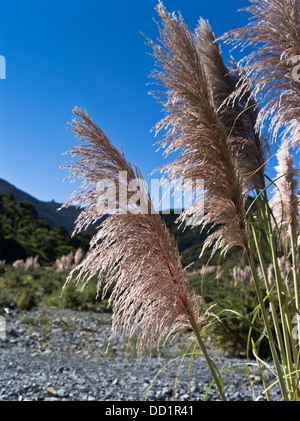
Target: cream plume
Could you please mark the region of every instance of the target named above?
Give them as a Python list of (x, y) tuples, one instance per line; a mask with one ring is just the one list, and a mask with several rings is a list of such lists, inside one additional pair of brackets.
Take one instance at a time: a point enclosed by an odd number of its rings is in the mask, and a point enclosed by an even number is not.
[(237, 96), (253, 87), (253, 91), (257, 101), (263, 103), (256, 125), (262, 129), (270, 118), (270, 128), (276, 140), (279, 130), (283, 127), (293, 131), (294, 141), (299, 141), (300, 105), (300, 78), (297, 74), (296, 66), (300, 60), (300, 48), (299, 44), (300, 34), (300, 27), (299, 0), (250, 0), (252, 6), (242, 9), (252, 14), (252, 19), (246, 27), (230, 31), (221, 38), (243, 49), (250, 46), (255, 49), (243, 60), (246, 74), (237, 92)]
[(218, 110), (218, 115), (221, 121), (227, 129), (227, 133), (230, 137), (233, 151), (238, 157), (240, 172), (242, 173), (245, 185), (249, 192), (252, 190), (261, 190), (265, 187), (264, 178), (264, 169), (269, 151), (269, 145), (265, 138), (259, 134), (255, 127), (258, 114), (258, 106), (251, 97), (251, 91), (246, 92), (232, 103), (226, 100), (234, 93), (238, 86), (240, 79), (245, 77), (243, 69), (232, 59), (231, 63), (232, 69), (228, 68), (223, 59), (220, 45), (216, 39), (209, 23), (203, 19), (200, 19), (196, 31), (196, 43), (203, 65), (205, 73), (212, 87), (215, 105)]
[[(89, 253), (69, 274), (66, 284), (76, 275), (77, 282), (82, 282), (85, 286), (93, 277), (97, 277), (97, 292), (104, 297), (109, 293), (109, 304), (112, 308), (112, 336), (118, 332), (127, 333), (130, 337), (138, 330), (138, 348), (140, 352), (148, 345), (150, 349), (164, 338), (183, 329), (190, 327), (189, 316), (197, 323), (201, 322), (203, 314), (199, 314), (200, 298), (189, 293), (178, 249), (167, 228), (158, 214), (144, 213), (138, 202), (127, 214), (118, 212), (113, 213), (101, 223), (96, 235), (92, 239)], [(86, 112), (75, 108), (76, 117), (73, 121), (72, 129), (83, 144), (71, 149), (70, 153), (77, 159), (66, 166), (71, 172), (70, 177), (83, 180), (83, 187), (77, 190), (65, 206), (79, 203), (83, 210), (77, 221), (76, 230), (80, 230), (104, 216), (105, 208), (101, 206), (101, 196), (106, 195), (107, 191), (97, 188), (96, 184), (108, 179), (118, 184), (120, 172), (127, 171), (128, 181), (142, 177), (140, 171), (126, 160), (124, 153), (119, 152), (101, 130), (89, 117)], [(145, 201), (149, 204), (148, 210), (152, 208), (151, 199), (147, 190), (143, 190)], [(124, 211), (124, 204), (119, 201), (116, 207)]]

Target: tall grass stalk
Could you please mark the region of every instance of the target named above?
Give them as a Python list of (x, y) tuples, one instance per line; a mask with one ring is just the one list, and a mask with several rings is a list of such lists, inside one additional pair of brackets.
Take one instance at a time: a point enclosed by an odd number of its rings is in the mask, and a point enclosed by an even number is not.
[(190, 323), (196, 337), (199, 345), (206, 361), (212, 375), (220, 394), (223, 401), (227, 401), (227, 399), (224, 393), (223, 386), (220, 381), (221, 377), (220, 378), (220, 374), (217, 374), (214, 363), (212, 361), (208, 353), (205, 345), (201, 337), (198, 326), (197, 325), (194, 320), (190, 317), (189, 316)]
[[(297, 269), (297, 259), (296, 254), (297, 246), (296, 239), (295, 239), (293, 227), (291, 226), (290, 230), (291, 232), (291, 240), (292, 262), (292, 269), (294, 288), (295, 303), (296, 315), (297, 324), (296, 329), (299, 334), (300, 332), (300, 304), (299, 285)], [(298, 342), (295, 344), (297, 351), (298, 349), (298, 354), (296, 358), (297, 363), (297, 367), (299, 370), (300, 366), (299, 364), (300, 344), (300, 338), (298, 338)]]

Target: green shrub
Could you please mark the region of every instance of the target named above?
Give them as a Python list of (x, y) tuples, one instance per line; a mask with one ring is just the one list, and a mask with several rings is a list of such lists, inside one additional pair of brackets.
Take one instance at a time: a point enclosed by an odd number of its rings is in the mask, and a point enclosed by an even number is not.
[(26, 273), (21, 269), (7, 265), (4, 272), (0, 274), (0, 307), (11, 306), (11, 305), (23, 310), (27, 310), (35, 306), (45, 307), (52, 306), (50, 307), (69, 308), (79, 310), (96, 310), (104, 307), (100, 300), (96, 301), (96, 285), (93, 281), (82, 290), (82, 285), (76, 286), (75, 281), (68, 284), (62, 295), (62, 289), (65, 283), (68, 273), (58, 273), (54, 271), (48, 270), (44, 267), (40, 267), (36, 269), (31, 269)]
[(29, 310), (34, 307), (36, 306), (37, 302), (35, 294), (35, 291), (32, 289), (26, 289), (21, 292), (17, 299), (16, 305), (17, 307), (18, 308), (22, 310)]

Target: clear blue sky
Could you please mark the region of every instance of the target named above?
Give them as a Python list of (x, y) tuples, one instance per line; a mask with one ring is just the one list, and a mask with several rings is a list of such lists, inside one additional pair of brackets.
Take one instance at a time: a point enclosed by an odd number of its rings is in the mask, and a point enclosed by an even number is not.
[[(74, 185), (62, 181), (68, 172), (59, 168), (69, 157), (61, 154), (77, 143), (72, 133), (65, 128), (72, 117), (71, 110), (76, 106), (84, 107), (116, 146), (123, 145), (127, 157), (140, 168), (147, 181), (149, 173), (164, 162), (161, 152), (156, 152), (153, 145), (156, 140), (150, 130), (161, 117), (161, 108), (149, 94), (149, 75), (153, 67), (153, 59), (147, 53), (149, 49), (141, 32), (153, 39), (157, 36), (157, 28), (152, 18), (156, 16), (155, 7), (158, 0), (26, 0), (12, 0), (1, 3), (0, 26), (0, 54), (6, 58), (6, 80), (0, 80), (0, 176), (25, 191), (42, 200), (64, 202), (73, 191)], [(194, 29), (200, 16), (209, 20), (217, 37), (231, 29), (245, 25), (248, 21), (248, 14), (236, 10), (249, 4), (247, 0), (165, 0), (164, 4), (170, 12), (180, 10), (190, 29)]]

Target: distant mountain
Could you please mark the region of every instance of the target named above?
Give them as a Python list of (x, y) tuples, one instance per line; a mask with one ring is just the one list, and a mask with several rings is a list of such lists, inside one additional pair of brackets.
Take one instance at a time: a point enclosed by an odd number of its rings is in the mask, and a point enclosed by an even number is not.
[(37, 211), (39, 216), (43, 218), (48, 222), (51, 227), (56, 228), (60, 226), (64, 226), (68, 231), (73, 231), (74, 226), (74, 222), (79, 214), (81, 210), (72, 206), (66, 209), (58, 210), (58, 208), (62, 205), (54, 201), (48, 202), (41, 201), (37, 199), (25, 192), (17, 188), (13, 185), (6, 181), (0, 178), (0, 193), (8, 194), (12, 194), (17, 202), (21, 202), (25, 201), (30, 203), (34, 205)]

